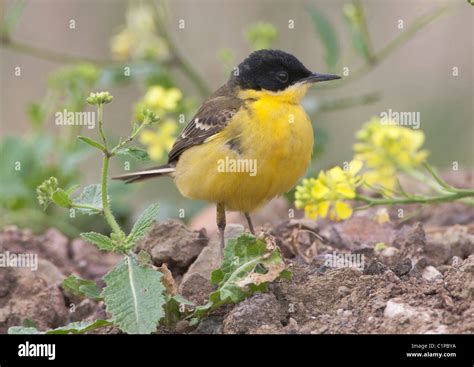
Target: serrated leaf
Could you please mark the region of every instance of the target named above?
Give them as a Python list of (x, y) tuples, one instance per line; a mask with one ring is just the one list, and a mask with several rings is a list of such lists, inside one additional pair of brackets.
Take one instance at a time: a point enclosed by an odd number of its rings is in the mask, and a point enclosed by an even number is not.
[[(73, 199), (74, 204), (83, 204), (90, 205), (95, 207), (99, 210), (103, 210), (102, 201), (102, 194), (101, 189), (102, 189), (100, 184), (90, 185), (85, 187), (82, 192), (78, 197)], [(77, 208), (80, 212), (91, 215), (93, 214), (97, 214), (97, 211), (89, 209)]]
[(163, 307), (166, 303), (166, 298), (164, 294), (165, 288), (161, 281), (162, 274), (152, 268), (141, 266), (135, 256), (128, 256), (122, 261), (110, 272), (103, 277), (106, 285), (102, 293), (106, 306), (107, 312), (112, 315), (113, 322), (123, 331), (130, 334), (149, 334), (156, 330), (158, 323), (165, 315)]
[(130, 247), (131, 247), (145, 236), (146, 234), (151, 228), (156, 218), (159, 208), (159, 204), (152, 204), (146, 209), (138, 219), (134, 225), (128, 237), (127, 236), (127, 241)]
[(16, 326), (8, 328), (8, 334), (27, 334), (31, 335), (34, 334), (82, 334), (86, 332), (91, 331), (103, 327), (112, 325), (111, 321), (103, 320), (96, 320), (94, 321), (88, 321), (74, 322), (69, 324), (65, 326), (43, 332), (33, 327), (26, 327)]
[(77, 184), (75, 185), (74, 185), (64, 191), (69, 195), (70, 195), (76, 191), (76, 190), (81, 186)]
[(141, 161), (145, 161), (150, 160), (148, 153), (144, 150), (140, 148), (133, 146), (125, 148), (121, 148), (116, 151), (116, 154), (129, 156), (133, 158)]
[(102, 151), (104, 151), (106, 150), (104, 146), (98, 142), (90, 138), (83, 136), (78, 136), (78, 139), (93, 147)]
[(68, 276), (62, 283), (63, 289), (72, 294), (80, 297), (84, 297), (96, 300), (101, 300), (100, 291), (95, 281), (82, 279), (82, 278), (72, 275)]
[(45, 334), (82, 334), (102, 327), (114, 325), (110, 321), (104, 320), (96, 320), (91, 322), (87, 321), (74, 322), (62, 327), (57, 328), (52, 330), (48, 330)]
[(111, 238), (108, 237), (99, 233), (93, 232), (89, 232), (85, 233), (81, 233), (80, 236), (86, 241), (92, 244), (93, 244), (101, 250), (104, 251), (115, 251), (115, 245)]
[(309, 12), (315, 28), (325, 48), (325, 61), (328, 67), (332, 68), (336, 65), (339, 60), (340, 54), (340, 48), (337, 36), (334, 28), (331, 23), (325, 15), (320, 11), (313, 7), (309, 7)]
[(67, 193), (67, 192), (62, 189), (58, 188), (52, 195), (51, 198), (53, 202), (57, 205), (61, 207), (68, 208), (72, 205), (72, 201)]
[(34, 327), (14, 326), (12, 327), (10, 327), (7, 332), (9, 334), (27, 334), (31, 335), (36, 334), (43, 334), (45, 333), (38, 330)]
[(214, 270), (211, 275), (211, 283), (217, 286), (217, 289), (211, 293), (208, 303), (202, 306), (197, 307), (193, 317), (198, 318), (203, 316), (208, 312), (213, 310), (224, 304), (239, 302), (255, 292), (260, 291), (262, 292), (267, 291), (268, 283), (273, 281), (282, 277), (287, 278), (288, 274), (282, 257), (278, 248), (270, 237), (262, 238), (256, 238), (250, 235), (244, 234), (237, 238), (229, 240), (224, 251), (224, 260), (221, 268)]

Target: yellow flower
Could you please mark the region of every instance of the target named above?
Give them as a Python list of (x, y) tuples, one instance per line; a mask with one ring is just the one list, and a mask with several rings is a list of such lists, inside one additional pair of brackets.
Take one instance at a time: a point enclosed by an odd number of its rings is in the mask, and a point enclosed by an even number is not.
[(144, 101), (146, 106), (154, 110), (174, 111), (177, 107), (178, 103), (182, 98), (182, 94), (180, 90), (176, 88), (172, 88), (166, 89), (161, 86), (153, 86), (149, 88), (144, 97)]
[(166, 152), (170, 150), (174, 142), (175, 138), (175, 134), (177, 130), (177, 126), (176, 122), (172, 119), (167, 119), (160, 124), (159, 123), (157, 131), (147, 130), (143, 131), (140, 135), (140, 142), (148, 147), (147, 151), (151, 159), (157, 161), (161, 160), (164, 156)]
[(124, 29), (112, 37), (110, 44), (111, 51), (114, 58), (120, 60), (131, 59), (161, 61), (167, 60), (170, 55), (168, 44), (164, 38), (157, 34), (156, 30), (155, 21), (152, 8), (147, 4), (139, 2), (131, 2), (126, 14), (126, 23)]
[(408, 171), (421, 165), (425, 160), (429, 153), (425, 150), (419, 150), (424, 143), (425, 137), (423, 131), (417, 131), (401, 126), (397, 126), (390, 123), (382, 124), (379, 117), (374, 117), (356, 134), (358, 141), (353, 147), (356, 154), (354, 158), (365, 162), (369, 170), (365, 175), (365, 179), (368, 184), (372, 184), (382, 185), (392, 189), (396, 184), (396, 172), (399, 170)]
[(110, 44), (112, 54), (114, 59), (119, 60), (125, 60), (129, 58), (131, 54), (132, 45), (134, 44), (135, 40), (134, 34), (126, 29), (112, 37)]
[(353, 211), (351, 207), (346, 201), (355, 198), (357, 186), (361, 184), (361, 177), (357, 175), (362, 167), (362, 162), (355, 160), (349, 163), (347, 171), (337, 166), (325, 172), (321, 171), (316, 179), (312, 178), (303, 180), (303, 184), (296, 188), (295, 199), (295, 204), (297, 208), (304, 208), (306, 216), (315, 219), (319, 216), (324, 218), (329, 216), (330, 220), (342, 220), (350, 217)]

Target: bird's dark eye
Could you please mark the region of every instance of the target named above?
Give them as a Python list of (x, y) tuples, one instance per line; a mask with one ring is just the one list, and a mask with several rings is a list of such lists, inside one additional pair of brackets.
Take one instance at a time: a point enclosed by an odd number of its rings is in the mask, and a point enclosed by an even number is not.
[(277, 80), (283, 83), (286, 83), (288, 80), (288, 73), (285, 71), (278, 71), (276, 75)]

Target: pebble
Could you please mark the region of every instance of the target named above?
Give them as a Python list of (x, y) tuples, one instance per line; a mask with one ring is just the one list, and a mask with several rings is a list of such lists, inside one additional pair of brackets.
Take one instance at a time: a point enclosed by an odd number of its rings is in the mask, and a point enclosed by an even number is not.
[(443, 278), (442, 277), (442, 273), (437, 269), (433, 266), (428, 266), (423, 270), (422, 277), (425, 279), (429, 281), (432, 281)]

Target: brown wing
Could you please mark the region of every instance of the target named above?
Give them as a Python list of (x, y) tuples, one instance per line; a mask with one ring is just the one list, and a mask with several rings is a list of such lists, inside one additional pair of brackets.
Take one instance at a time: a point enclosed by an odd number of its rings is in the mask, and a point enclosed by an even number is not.
[(223, 86), (217, 91), (207, 100), (203, 104), (193, 118), (183, 130), (170, 151), (168, 157), (168, 162), (171, 163), (177, 160), (182, 153), (189, 148), (196, 145), (202, 144), (205, 140), (219, 132), (227, 125), (230, 120), (236, 113), (242, 105), (243, 101), (235, 96), (227, 86)]

